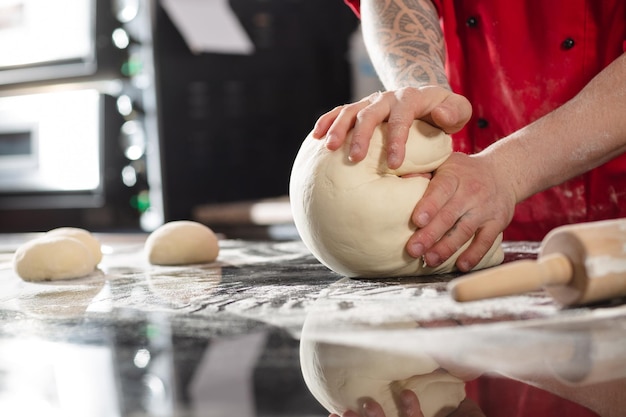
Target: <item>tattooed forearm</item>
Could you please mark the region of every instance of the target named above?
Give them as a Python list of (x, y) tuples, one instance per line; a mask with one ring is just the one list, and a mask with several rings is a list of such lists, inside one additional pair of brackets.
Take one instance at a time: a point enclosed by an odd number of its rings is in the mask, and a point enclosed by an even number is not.
[(394, 89), (406, 86), (437, 85), (449, 88), (444, 69), (444, 41), (435, 8), (429, 0), (362, 0), (361, 5), (364, 37), (374, 65), (386, 88)]

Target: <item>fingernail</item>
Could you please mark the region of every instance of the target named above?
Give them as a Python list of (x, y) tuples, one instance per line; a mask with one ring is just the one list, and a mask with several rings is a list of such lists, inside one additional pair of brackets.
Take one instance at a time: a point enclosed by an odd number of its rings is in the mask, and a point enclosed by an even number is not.
[(399, 159), (398, 155), (394, 152), (393, 151), (389, 153), (388, 158), (388, 164), (390, 168), (395, 168), (400, 166), (401, 165), (401, 161)]
[(417, 217), (417, 226), (422, 227), (426, 226), (428, 224), (429, 220), (429, 216), (427, 213), (423, 212), (421, 213), (419, 213)]
[(471, 268), (469, 262), (465, 261), (460, 261), (458, 265), (459, 270), (463, 272), (466, 272), (470, 270)]
[(363, 404), (362, 409), (363, 407), (363, 411), (366, 417), (377, 417), (377, 415), (374, 409), (373, 408), (373, 404), (369, 401), (365, 401)]
[(335, 141), (336, 137), (335, 135), (331, 133), (327, 133), (325, 138), (325, 142), (327, 146), (331, 143)]
[(434, 253), (430, 252), (432, 253), (428, 253), (424, 256), (426, 264), (431, 267), (439, 266), (440, 262), (440, 258), (438, 254)]
[(354, 159), (355, 154), (359, 153), (360, 149), (361, 151), (361, 146), (357, 143), (355, 142), (350, 145), (349, 158), (350, 161), (353, 161)]
[(398, 146), (394, 143), (389, 146), (388, 150), (388, 154), (387, 161), (389, 166), (394, 168), (399, 167), (402, 163), (399, 156), (398, 151)]
[(409, 392), (406, 391), (402, 391), (400, 395), (400, 399), (402, 407), (407, 415), (411, 408), (413, 404), (412, 398)]
[(423, 255), (424, 251), (424, 247), (421, 243), (417, 242), (419, 243), (413, 243), (410, 247), (410, 252), (409, 254), (413, 257), (418, 258)]

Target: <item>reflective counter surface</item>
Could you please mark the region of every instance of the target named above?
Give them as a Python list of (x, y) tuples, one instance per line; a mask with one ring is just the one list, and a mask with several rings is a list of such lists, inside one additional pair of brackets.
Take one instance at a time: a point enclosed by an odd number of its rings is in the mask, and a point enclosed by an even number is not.
[[(413, 358), (430, 357), (451, 373), (468, 380), (468, 396), (480, 397), (481, 407), (491, 402), (484, 388), (481, 394), (469, 385), (481, 374), (500, 380), (525, 381), (571, 399), (570, 408), (590, 416), (578, 403), (601, 408), (604, 416), (623, 415), (609, 411), (624, 408), (623, 384), (626, 374), (626, 307), (617, 300), (603, 305), (563, 309), (543, 292), (463, 304), (453, 302), (446, 291), (446, 284), (454, 275), (402, 279), (358, 280), (341, 277), (317, 262), (300, 241), (264, 241), (222, 240), (219, 259), (211, 264), (170, 267), (149, 265), (143, 253), (144, 235), (99, 235), (105, 256), (96, 273), (78, 280), (36, 283), (23, 282), (11, 268), (12, 252), (32, 235), (0, 235), (0, 416), (328, 416), (328, 412), (306, 386), (300, 365), (316, 359), (300, 353), (300, 342), (336, 346), (353, 358), (368, 358), (358, 365), (360, 378), (380, 359), (413, 362)], [(537, 257), (537, 243), (505, 243), (506, 261)], [(539, 414), (512, 414), (500, 397), (496, 401), (503, 416)], [(501, 415), (485, 409), (487, 416)], [(520, 410), (518, 402), (510, 410)]]

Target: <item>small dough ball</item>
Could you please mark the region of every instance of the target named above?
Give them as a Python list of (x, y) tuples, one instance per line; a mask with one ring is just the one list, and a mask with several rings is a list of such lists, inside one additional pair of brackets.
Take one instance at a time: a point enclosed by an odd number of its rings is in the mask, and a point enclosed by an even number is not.
[(68, 236), (79, 240), (88, 247), (92, 254), (97, 266), (101, 262), (102, 258), (101, 244), (99, 240), (88, 231), (84, 229), (72, 227), (61, 227), (49, 231), (45, 234), (52, 236)]
[(145, 242), (145, 249), (150, 263), (157, 265), (178, 265), (215, 262), (219, 253), (219, 244), (217, 236), (210, 228), (203, 224), (191, 221), (173, 221), (163, 225), (151, 233)]
[[(435, 268), (427, 267), (422, 260), (410, 257), (404, 246), (416, 229), (411, 220), (413, 209), (424, 193), (430, 181), (428, 175), (443, 163), (452, 152), (451, 137), (440, 130), (422, 121), (415, 121), (409, 131), (405, 160), (397, 170), (387, 167), (385, 150), (387, 123), (380, 124), (374, 131), (366, 158), (357, 164), (348, 160), (351, 131), (343, 147), (335, 151), (329, 151), (321, 140), (313, 139), (310, 134), (303, 142), (292, 167), (289, 195), (295, 225), (305, 245), (319, 261), (335, 272), (350, 277), (383, 277), (428, 275), (455, 271), (455, 259), (467, 245), (441, 265)], [(502, 262), (504, 255), (500, 246), (501, 235), (475, 269), (494, 265)]]
[(66, 236), (44, 236), (27, 242), (19, 247), (14, 255), (13, 264), (15, 272), (25, 281), (36, 281), (57, 280), (78, 278), (86, 276), (93, 272), (96, 266), (92, 253), (88, 247), (78, 239)]

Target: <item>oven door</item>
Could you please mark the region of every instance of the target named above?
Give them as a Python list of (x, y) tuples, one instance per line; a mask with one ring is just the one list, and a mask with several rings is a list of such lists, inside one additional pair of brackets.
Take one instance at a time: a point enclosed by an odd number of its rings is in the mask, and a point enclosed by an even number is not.
[(0, 88), (10, 87), (11, 85), (55, 80), (116, 77), (121, 75), (120, 69), (124, 61), (128, 59), (127, 52), (115, 46), (111, 34), (121, 23), (114, 16), (113, 6), (110, 1), (83, 0), (0, 0), (0, 70)]
[(102, 147), (101, 130), (102, 103), (101, 94), (96, 90), (88, 89), (5, 97), (0, 97), (0, 208), (9, 206), (19, 208), (50, 206), (96, 206), (102, 203), (100, 196), (102, 189)]

